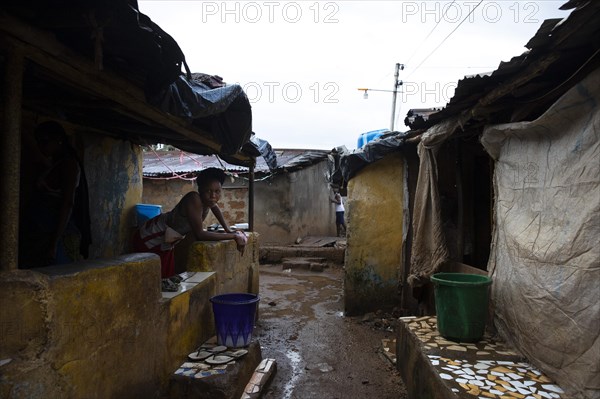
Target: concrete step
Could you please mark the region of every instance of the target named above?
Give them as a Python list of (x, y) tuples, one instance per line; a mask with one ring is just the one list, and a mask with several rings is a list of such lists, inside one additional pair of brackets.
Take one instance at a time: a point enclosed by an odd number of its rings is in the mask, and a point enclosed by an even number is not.
[(336, 264), (344, 264), (345, 247), (297, 247), (275, 246), (261, 246), (259, 252), (260, 264), (273, 264), (282, 263), (283, 259), (288, 258), (323, 258), (327, 261)]
[(323, 257), (295, 257), (291, 258), (284, 258), (282, 259), (282, 263), (288, 261), (296, 260), (297, 261), (305, 261), (311, 263), (313, 263), (324, 264), (328, 262), (327, 258)]
[(328, 267), (326, 258), (309, 258), (300, 257), (296, 258), (282, 258), (282, 269), (303, 269), (312, 271), (321, 272), (327, 267)]
[[(200, 378), (198, 372), (194, 375), (183, 375), (173, 374), (169, 382), (168, 399), (185, 399), (189, 398), (210, 399), (221, 399), (240, 398), (244, 392), (247, 384), (252, 378), (256, 368), (261, 363), (262, 357), (260, 344), (254, 339), (247, 348), (248, 352), (246, 355), (229, 364), (216, 374)], [(218, 366), (213, 370), (219, 370)]]
[(406, 386), (409, 398), (450, 399), (471, 399), (476, 398), (503, 399), (507, 398), (536, 399), (563, 398), (562, 390), (540, 371), (527, 362), (525, 358), (501, 341), (486, 335), (478, 343), (469, 343), (455, 342), (444, 339), (437, 330), (437, 320), (435, 316), (419, 317), (402, 317), (397, 329), (396, 350), (396, 365)]

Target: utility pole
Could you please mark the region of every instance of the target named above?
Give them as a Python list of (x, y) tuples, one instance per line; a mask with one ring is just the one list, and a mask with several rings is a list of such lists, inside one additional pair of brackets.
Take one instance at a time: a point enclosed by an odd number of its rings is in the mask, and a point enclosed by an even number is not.
[(399, 87), (403, 85), (403, 81), (399, 80), (399, 71), (404, 70), (405, 64), (396, 63), (395, 70), (394, 81), (394, 85), (393, 90), (387, 90), (364, 88), (358, 88), (358, 90), (363, 91), (363, 99), (368, 99), (368, 91), (391, 92), (393, 93), (392, 112), (391, 118), (390, 131), (394, 131), (395, 113), (397, 95)]
[(394, 131), (395, 117), (396, 100), (398, 91), (398, 87), (402, 85), (403, 83), (404, 82), (398, 80), (399, 78), (399, 71), (404, 69), (404, 65), (399, 63), (396, 63), (395, 69), (394, 88), (393, 92), (392, 111), (391, 118), (390, 131)]

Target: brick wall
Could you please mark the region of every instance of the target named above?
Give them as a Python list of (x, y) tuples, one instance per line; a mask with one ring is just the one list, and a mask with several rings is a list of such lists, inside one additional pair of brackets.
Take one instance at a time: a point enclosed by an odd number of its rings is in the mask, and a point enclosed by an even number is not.
[[(162, 212), (167, 212), (174, 208), (184, 195), (191, 191), (198, 190), (194, 182), (178, 179), (152, 179), (144, 178), (143, 185), (142, 203), (162, 205)], [(221, 199), (219, 205), (227, 223), (231, 225), (238, 223), (248, 223), (248, 190), (246, 181), (240, 179), (236, 179), (232, 182), (228, 179), (224, 185)], [(205, 221), (205, 227), (218, 222), (211, 212)]]

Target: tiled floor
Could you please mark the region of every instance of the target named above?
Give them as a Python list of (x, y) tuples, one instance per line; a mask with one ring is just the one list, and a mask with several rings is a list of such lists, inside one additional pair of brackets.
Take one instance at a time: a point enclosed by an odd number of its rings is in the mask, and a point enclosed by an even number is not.
[(179, 275), (184, 279), (178, 286), (178, 290), (174, 292), (168, 292), (162, 291), (162, 299), (169, 299), (181, 294), (192, 289), (197, 285), (215, 273), (213, 272), (184, 272)]
[(519, 361), (520, 357), (517, 353), (500, 341), (494, 340), (486, 336), (480, 341), (476, 343), (459, 343), (446, 340), (437, 332), (437, 318), (428, 316), (419, 318), (411, 317), (400, 318), (423, 344), (423, 348), (431, 364), (436, 370), (447, 386), (460, 397), (475, 397), (481, 399), (497, 398), (502, 399), (560, 399), (563, 391), (548, 378), (525, 361)]

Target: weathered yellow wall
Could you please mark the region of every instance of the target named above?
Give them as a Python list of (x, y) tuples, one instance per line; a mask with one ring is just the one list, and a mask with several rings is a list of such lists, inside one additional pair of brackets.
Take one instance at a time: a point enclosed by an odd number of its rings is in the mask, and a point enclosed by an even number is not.
[(187, 354), (214, 335), (215, 330), (212, 306), (209, 299), (217, 294), (216, 285), (216, 273), (210, 279), (185, 294), (181, 294), (169, 300), (162, 301), (161, 312), (165, 316), (162, 320), (167, 320), (165, 327), (166, 335), (163, 345), (166, 351), (165, 360), (159, 366), (159, 375), (163, 380), (171, 375), (186, 358)]
[(258, 292), (258, 249), (255, 236), (242, 259), (237, 253), (233, 242), (223, 243), (210, 250), (210, 259), (221, 260), (217, 265), (206, 264), (206, 268), (220, 272), (209, 275), (201, 283), (171, 299), (163, 299), (160, 290), (160, 263), (157, 255), (145, 254), (120, 255), (128, 252), (134, 223), (134, 204), (141, 202), (142, 180), (141, 152), (139, 147), (129, 142), (91, 134), (81, 134), (76, 137), (82, 141), (84, 166), (88, 181), (93, 241), (90, 251), (91, 260), (62, 266), (0, 272), (0, 398), (102, 398), (159, 397), (166, 387), (170, 376), (194, 348), (215, 334), (212, 310), (209, 298), (225, 289), (238, 292)]
[(148, 254), (132, 254), (108, 260), (0, 273), (0, 360), (10, 359), (9, 363), (0, 366), (0, 398), (108, 398), (157, 397), (166, 384), (170, 375), (195, 347), (214, 334), (212, 309), (208, 298), (215, 294), (216, 280), (214, 274), (192, 289), (170, 300), (163, 300), (160, 291), (160, 264), (157, 256)]
[(403, 262), (402, 251), (403, 200), (404, 186), (404, 162), (401, 153), (394, 153), (364, 168), (348, 184), (348, 218), (347, 245), (345, 263), (345, 309), (347, 314), (351, 315), (393, 307), (399, 303), (398, 286)]
[(233, 240), (220, 241), (184, 242), (178, 244), (175, 255), (177, 268), (189, 271), (216, 271), (217, 287), (217, 293), (247, 292), (257, 294), (259, 289), (259, 245), (257, 233), (248, 233), (248, 242), (243, 256), (239, 253)]
[(142, 154), (141, 147), (130, 142), (87, 133), (84, 137), (85, 148), (84, 165), (89, 187), (92, 237), (93, 242), (90, 248), (90, 258), (107, 258), (122, 254), (130, 251), (130, 240), (135, 224), (135, 204), (141, 202), (142, 196)]

